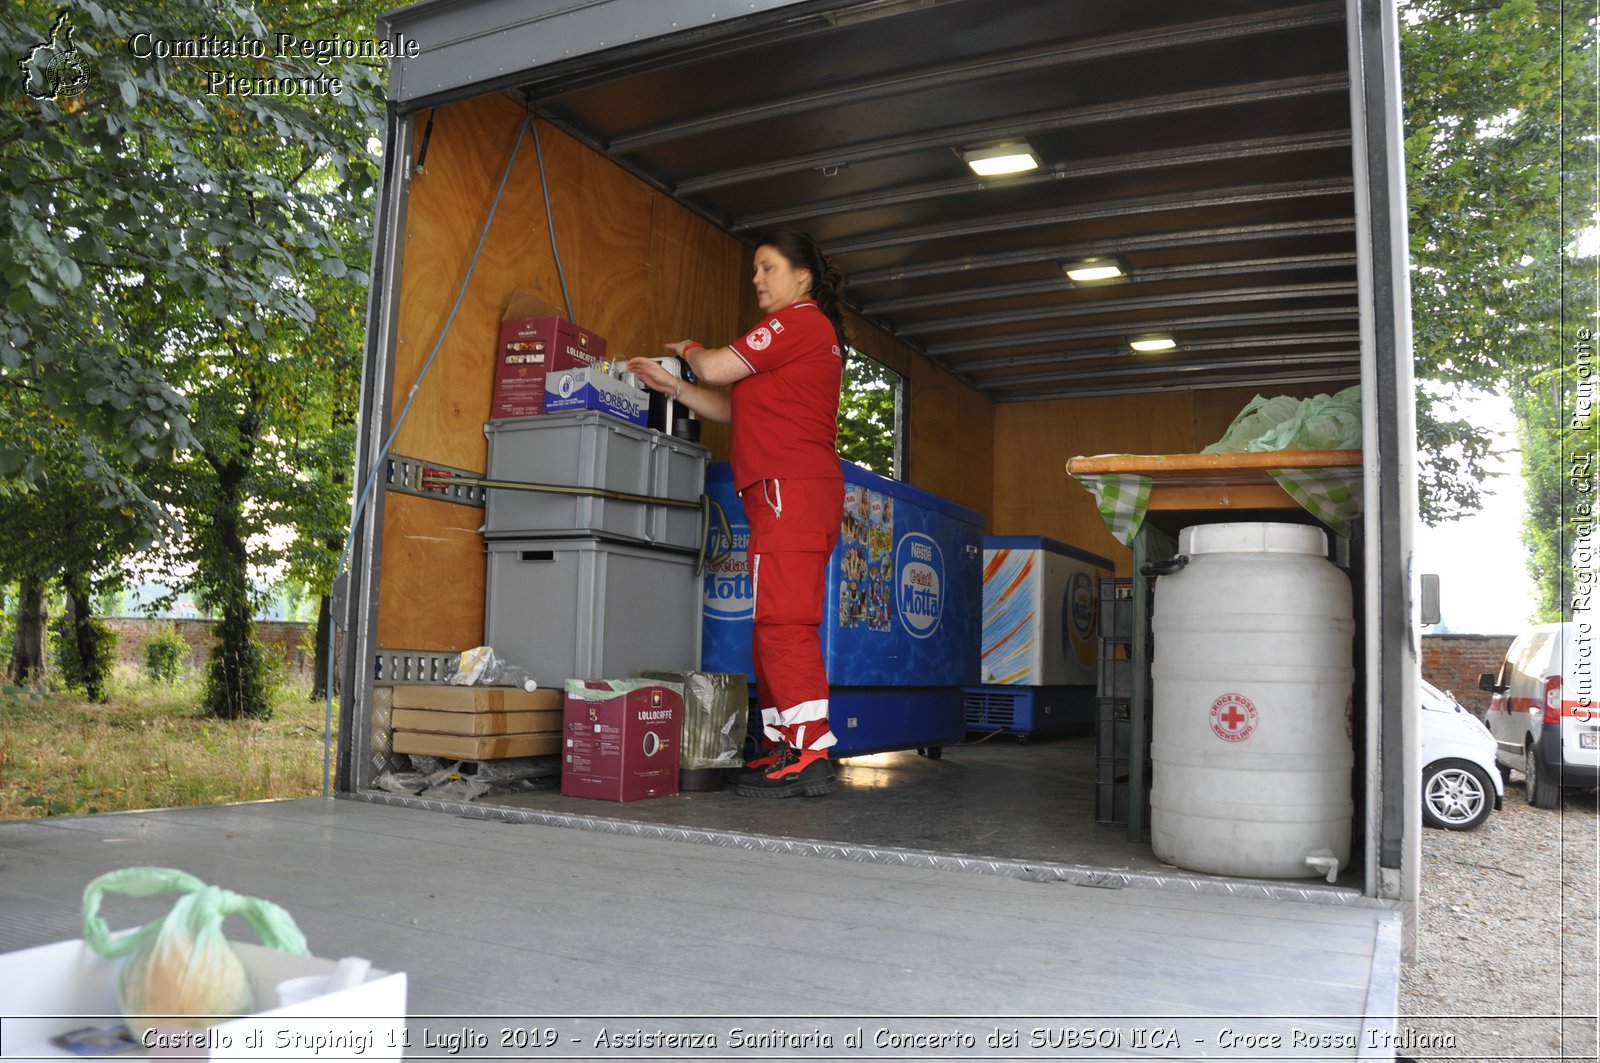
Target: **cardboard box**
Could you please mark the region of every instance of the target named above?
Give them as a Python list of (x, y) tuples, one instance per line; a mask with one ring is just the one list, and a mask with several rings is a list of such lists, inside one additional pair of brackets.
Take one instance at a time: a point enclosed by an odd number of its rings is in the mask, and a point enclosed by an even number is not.
[(622, 381), (596, 367), (582, 367), (551, 372), (547, 377), (544, 393), (544, 411), (596, 410), (639, 427), (648, 427), (649, 399), (646, 389)]
[(392, 745), (394, 752), (444, 757), (457, 760), (483, 760), (555, 754), (561, 750), (561, 733), (492, 735), (472, 736), (396, 730), (393, 734)]
[(421, 709), (456, 712), (515, 712), (562, 711), (563, 692), (555, 688), (529, 691), (513, 687), (432, 685), (393, 686), (392, 709)]
[(495, 374), (490, 419), (543, 414), (546, 376), (552, 371), (593, 365), (605, 359), (606, 339), (561, 318), (560, 309), (519, 291), (512, 296), (502, 320), (495, 366)]
[(547, 711), (521, 712), (459, 712), (408, 708), (393, 711), (392, 727), (400, 730), (458, 735), (503, 735), (560, 732), (564, 713), (558, 708)]
[[(167, 1043), (171, 1055), (202, 1059), (358, 1058), (376, 1060), (400, 1060), (405, 1041), (407, 975), (371, 969), (364, 984), (277, 1008), (277, 984), (289, 978), (332, 974), (336, 960), (296, 956), (250, 943), (231, 942), (244, 965), (260, 1009), (255, 1015), (223, 1020), (193, 1030), (180, 1048)], [(124, 958), (106, 959), (78, 939), (0, 955), (0, 985), (5, 985), (5, 1021), (0, 1026), (0, 1058), (83, 1058), (52, 1042), (51, 1038), (86, 1026), (107, 1027), (123, 1022), (116, 985)], [(320, 1052), (313, 1038), (342, 1038), (342, 1048), (333, 1048), (325, 1039)], [(145, 1053), (130, 1050), (109, 1059), (141, 1058)]]
[(635, 680), (570, 681), (568, 685), (562, 746), (561, 794), (622, 802), (678, 794), (683, 710), (683, 689), (675, 684)]

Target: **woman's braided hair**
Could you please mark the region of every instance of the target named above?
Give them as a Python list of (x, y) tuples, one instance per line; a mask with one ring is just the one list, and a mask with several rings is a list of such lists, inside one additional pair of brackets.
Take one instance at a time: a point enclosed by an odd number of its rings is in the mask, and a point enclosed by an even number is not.
[(792, 266), (809, 270), (812, 276), (812, 285), (809, 295), (834, 327), (842, 352), (847, 344), (842, 295), (843, 277), (824, 254), (814, 238), (808, 233), (792, 230), (775, 230), (762, 235), (756, 243), (757, 247), (770, 246), (776, 249)]

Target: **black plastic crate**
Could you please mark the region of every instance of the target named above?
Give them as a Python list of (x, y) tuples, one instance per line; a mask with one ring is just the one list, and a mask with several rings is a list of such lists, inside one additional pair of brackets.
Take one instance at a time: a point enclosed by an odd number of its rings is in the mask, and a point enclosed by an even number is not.
[(1126, 658), (1101, 658), (1097, 673), (1097, 696), (1101, 698), (1126, 699), (1131, 697), (1132, 690), (1133, 662)]
[(1123, 777), (1119, 780), (1110, 780), (1097, 783), (1096, 802), (1096, 819), (1099, 824), (1124, 825), (1128, 823), (1128, 802), (1129, 786), (1127, 778)]
[[(1097, 757), (1101, 759), (1114, 758), (1125, 760), (1131, 755), (1130, 750), (1132, 727), (1131, 700), (1124, 698), (1100, 698), (1097, 709), (1096, 726)], [(1151, 714), (1147, 703), (1145, 714), (1145, 736), (1148, 743), (1150, 735)]]
[(1132, 579), (1127, 578), (1104, 578), (1099, 581), (1099, 637), (1103, 643), (1126, 644), (1132, 641), (1134, 603)]

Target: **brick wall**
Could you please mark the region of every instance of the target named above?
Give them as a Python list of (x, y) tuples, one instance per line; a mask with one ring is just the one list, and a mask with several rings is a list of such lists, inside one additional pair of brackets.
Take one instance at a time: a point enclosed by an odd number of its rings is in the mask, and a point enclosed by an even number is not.
[[(144, 646), (153, 633), (169, 623), (190, 646), (187, 664), (190, 668), (203, 666), (216, 639), (213, 633), (215, 621), (197, 619), (107, 618), (106, 622), (118, 636), (117, 653), (121, 661), (142, 667)], [(312, 625), (297, 622), (257, 621), (256, 637), (265, 646), (277, 652), (289, 671), (305, 675), (311, 672), (314, 662), (314, 651), (310, 643)]]
[[(1437, 687), (1452, 692), (1463, 705), (1481, 716), (1488, 707), (1489, 695), (1478, 690), (1479, 673), (1497, 671), (1513, 638), (1508, 635), (1447, 634), (1422, 637), (1422, 676)], [(170, 622), (190, 646), (189, 666), (201, 666), (215, 641), (210, 620), (161, 620), (145, 618), (110, 618), (106, 621), (118, 635), (118, 659), (142, 666), (144, 643), (158, 627)], [(314, 659), (308, 623), (264, 622), (257, 622), (257, 636), (264, 644), (277, 649), (290, 670), (303, 674), (310, 673)]]
[(1421, 669), (1423, 678), (1441, 689), (1453, 693), (1463, 706), (1481, 717), (1487, 711), (1490, 695), (1478, 689), (1478, 676), (1484, 672), (1494, 672), (1498, 670), (1513, 639), (1511, 635), (1485, 635), (1447, 634), (1423, 636)]

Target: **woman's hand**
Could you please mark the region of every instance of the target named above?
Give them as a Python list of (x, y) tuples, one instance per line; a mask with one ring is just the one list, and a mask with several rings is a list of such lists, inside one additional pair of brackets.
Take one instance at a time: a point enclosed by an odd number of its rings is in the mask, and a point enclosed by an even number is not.
[(626, 371), (633, 374), (649, 389), (677, 398), (684, 381), (667, 369), (660, 360), (643, 357), (633, 357), (626, 363)]
[[(627, 361), (626, 370), (634, 375), (649, 389), (670, 396), (704, 420), (720, 423), (728, 423), (731, 416), (731, 403), (727, 392), (717, 388), (707, 388), (686, 382), (666, 368), (659, 359), (635, 357)], [(695, 349), (701, 346), (691, 340), (665, 345), (681, 358), (684, 348)]]

